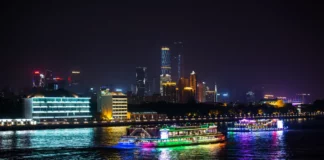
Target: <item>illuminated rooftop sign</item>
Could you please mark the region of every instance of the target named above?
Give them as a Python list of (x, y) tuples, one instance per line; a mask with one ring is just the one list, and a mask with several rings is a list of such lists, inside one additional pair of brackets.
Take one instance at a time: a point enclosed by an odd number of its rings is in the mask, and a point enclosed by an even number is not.
[(162, 47), (161, 50), (171, 50), (167, 47)]

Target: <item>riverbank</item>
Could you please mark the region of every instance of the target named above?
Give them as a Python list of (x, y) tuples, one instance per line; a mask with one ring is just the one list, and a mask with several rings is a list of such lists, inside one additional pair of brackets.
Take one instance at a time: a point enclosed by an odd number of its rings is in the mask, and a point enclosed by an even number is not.
[(280, 117), (276, 116), (265, 117), (267, 116), (261, 117), (239, 117), (231, 118), (233, 117), (215, 118), (200, 118), (178, 119), (173, 119), (147, 120), (138, 120), (116, 121), (106, 121), (80, 122), (66, 123), (62, 122), (62, 123), (58, 122), (50, 123), (50, 122), (34, 124), (35, 125), (18, 125), (4, 126), (0, 126), (0, 131), (17, 130), (30, 130), (53, 129), (76, 128), (86, 128), (101, 127), (118, 126), (141, 125), (165, 124), (180, 123), (188, 123), (186, 122), (193, 123), (216, 122), (226, 122), (237, 121), (241, 119), (247, 118), (248, 119), (272, 119), (274, 118), (279, 119), (283, 119), (306, 118), (314, 118), (323, 119), (324, 117), (322, 116), (315, 116), (308, 115), (304, 116), (284, 116)]

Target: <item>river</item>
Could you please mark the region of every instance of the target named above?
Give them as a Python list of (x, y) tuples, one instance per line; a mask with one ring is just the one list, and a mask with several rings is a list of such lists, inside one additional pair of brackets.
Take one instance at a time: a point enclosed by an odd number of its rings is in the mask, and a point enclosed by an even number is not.
[[(310, 159), (324, 157), (324, 121), (311, 119), (289, 119), (284, 121), (289, 127), (289, 131), (242, 133), (227, 133), (227, 141), (223, 143), (193, 146), (186, 146), (152, 149), (117, 149), (113, 147), (118, 141), (120, 136), (125, 134), (127, 127), (106, 127), (88, 128), (66, 129), (33, 130), (19, 131), (4, 131), (0, 132), (0, 159), (100, 159), (173, 159), (246, 159), (287, 159), (291, 158), (306, 159)], [(225, 126), (225, 122), (218, 125)]]

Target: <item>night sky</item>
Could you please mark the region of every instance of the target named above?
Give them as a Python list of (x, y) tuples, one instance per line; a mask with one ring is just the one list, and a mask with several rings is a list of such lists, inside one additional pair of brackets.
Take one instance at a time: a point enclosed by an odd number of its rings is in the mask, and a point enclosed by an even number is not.
[(276, 95), (289, 96), (299, 92), (311, 93), (313, 98), (324, 98), (323, 71), (324, 67), (322, 55), (323, 51), (323, 17), (320, 12), (323, 6), (317, 1), (252, 1), (167, 1), (105, 1), (43, 1), (15, 1), (1, 2), (2, 9), (1, 18), (2, 22), (1, 31), (2, 38), (0, 71), (1, 75), (0, 88), (7, 86), (14, 88), (31, 87), (32, 73), (34, 69), (52, 69), (56, 76), (66, 77), (72, 68), (80, 68), (85, 81), (90, 86), (97, 86), (107, 84), (114, 84), (122, 88), (129, 88), (130, 84), (135, 82), (135, 66), (147, 66), (149, 78), (160, 76), (160, 49), (161, 45), (175, 41), (183, 41), (185, 45), (185, 63), (187, 75), (194, 69), (200, 81), (204, 81), (211, 86), (216, 81), (220, 90), (226, 90), (240, 92), (246, 92), (247, 90), (264, 86), (267, 92), (271, 92)]

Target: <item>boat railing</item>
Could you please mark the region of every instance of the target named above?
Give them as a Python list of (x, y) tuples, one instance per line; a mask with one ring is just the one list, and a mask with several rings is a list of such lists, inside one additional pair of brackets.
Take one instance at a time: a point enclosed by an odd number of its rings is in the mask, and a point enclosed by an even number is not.
[(135, 130), (131, 132), (130, 135), (130, 136), (134, 136), (136, 132), (137, 134), (137, 132), (144, 133), (146, 136), (151, 137), (152, 137), (151, 134), (148, 133), (145, 129), (141, 128), (135, 128), (137, 129), (133, 129)]

